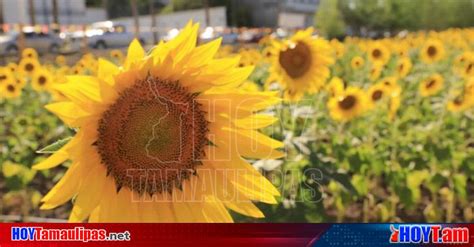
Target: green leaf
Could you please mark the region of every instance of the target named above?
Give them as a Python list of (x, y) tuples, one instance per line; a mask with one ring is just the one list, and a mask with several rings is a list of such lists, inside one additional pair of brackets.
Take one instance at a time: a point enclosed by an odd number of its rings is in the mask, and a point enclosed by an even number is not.
[(69, 137), (64, 139), (56, 141), (55, 143), (49, 145), (42, 149), (38, 151), (37, 152), (37, 153), (44, 154), (48, 154), (53, 153), (57, 151), (69, 142), (72, 138), (73, 137)]
[(461, 174), (456, 174), (453, 176), (454, 188), (455, 190), (459, 196), (462, 200), (466, 200), (467, 198), (466, 187), (467, 189), (467, 178), (465, 175)]
[(354, 175), (353, 174), (352, 181), (351, 179), (352, 184), (355, 188), (357, 191), (359, 195), (364, 196), (368, 194), (369, 190), (366, 177), (358, 174)]
[(328, 183), (332, 180), (336, 181), (338, 183), (352, 195), (358, 195), (358, 192), (351, 182), (351, 179), (349, 175), (345, 173), (342, 173), (328, 170), (324, 168), (319, 168), (323, 175), (323, 180), (327, 181)]

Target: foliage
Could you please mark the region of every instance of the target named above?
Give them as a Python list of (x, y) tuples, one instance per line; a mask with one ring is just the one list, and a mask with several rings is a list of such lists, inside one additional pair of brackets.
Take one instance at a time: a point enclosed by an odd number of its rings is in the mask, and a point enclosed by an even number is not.
[[(318, 26), (327, 28), (328, 27), (340, 27), (341, 20), (334, 17), (335, 10), (331, 10), (330, 6), (337, 4), (343, 20), (350, 29), (349, 31), (356, 35), (371, 35), (370, 31), (379, 33), (384, 32), (394, 32), (402, 30), (441, 30), (450, 27), (468, 27), (474, 25), (474, 17), (472, 14), (474, 3), (469, 0), (448, 1), (430, 0), (418, 0), (416, 1), (408, 0), (326, 0), (321, 2), (318, 15), (326, 16), (330, 18), (320, 18)], [(338, 35), (337, 31), (336, 34), (329, 37), (334, 37)]]
[(339, 37), (345, 35), (345, 24), (343, 20), (340, 12), (338, 8), (338, 0), (322, 0), (318, 8), (319, 9), (315, 17), (315, 24), (318, 29), (324, 36), (329, 37)]
[[(0, 199), (0, 205), (3, 204), (3, 210), (0, 206), (0, 215), (10, 205), (14, 207), (22, 206), (22, 214), (28, 214), (39, 205), (39, 200), (46, 191), (47, 187), (46, 183), (38, 185), (38, 181), (46, 178), (50, 180), (55, 176), (48, 171), (38, 173), (37, 171), (31, 169), (32, 165), (40, 161), (41, 157), (36, 154), (36, 150), (40, 149), (55, 140), (60, 139), (71, 134), (70, 130), (63, 126), (60, 120), (48, 112), (43, 106), (45, 103), (50, 101), (49, 95), (42, 93), (38, 93), (27, 87), (19, 98), (11, 99), (0, 99), (0, 119), (2, 124), (0, 126), (0, 190), (5, 190)], [(18, 200), (25, 201), (21, 205), (17, 205)]]

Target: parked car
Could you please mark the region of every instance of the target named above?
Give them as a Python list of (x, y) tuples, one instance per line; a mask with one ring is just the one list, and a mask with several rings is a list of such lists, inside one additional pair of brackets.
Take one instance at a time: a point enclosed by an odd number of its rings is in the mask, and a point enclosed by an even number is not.
[[(117, 24), (110, 21), (105, 21), (107, 22), (102, 22), (93, 24), (91, 30), (87, 31), (86, 35), (88, 36), (88, 46), (98, 49), (114, 48), (125, 47), (129, 45), (131, 41), (135, 38), (134, 34), (127, 31), (124, 25)], [(140, 38), (139, 41), (143, 44), (145, 43), (144, 39)]]
[(225, 44), (232, 44), (237, 43), (238, 38), (238, 34), (233, 32), (232, 31), (231, 29), (227, 28), (226, 29), (222, 28), (217, 28), (207, 27), (200, 35), (200, 41), (202, 44), (220, 37), (222, 38), (222, 43)]
[[(69, 39), (61, 39), (58, 35), (54, 34), (39, 32), (41, 33), (33, 32), (24, 32), (24, 37), (25, 47), (34, 48), (37, 52), (42, 53), (61, 53), (61, 54), (77, 52), (80, 48), (80, 44)], [(0, 36), (0, 54), (5, 55), (15, 55), (18, 53), (19, 49), (18, 45), (19, 33), (11, 33)]]

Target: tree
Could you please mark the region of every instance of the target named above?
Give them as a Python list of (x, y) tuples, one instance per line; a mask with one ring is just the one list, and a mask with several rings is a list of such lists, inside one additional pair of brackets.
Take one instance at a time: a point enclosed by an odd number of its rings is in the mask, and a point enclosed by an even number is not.
[(4, 32), (3, 27), (4, 23), (3, 10), (3, 0), (0, 0), (0, 33), (3, 33)]
[(474, 26), (474, 15), (472, 15), (474, 8), (474, 1), (470, 0), (369, 0), (339, 0), (338, 5), (341, 15), (345, 22), (356, 35), (363, 35), (367, 34), (371, 31), (375, 31), (379, 33), (388, 31), (394, 33), (401, 30), (408, 30), (412, 31), (421, 30), (440, 30), (452, 27), (463, 27)]
[(58, 9), (58, 5), (57, 0), (52, 0), (52, 7), (53, 23), (52, 28), (54, 31), (59, 33), (60, 29), (59, 16)]
[(131, 10), (132, 10), (132, 14), (134, 21), (134, 32), (135, 38), (138, 38), (139, 36), (140, 31), (139, 16), (137, 4), (137, 0), (130, 0)]
[(33, 0), (29, 0), (28, 2), (29, 8), (30, 24), (31, 26), (35, 26), (36, 25), (35, 10), (35, 5)]
[(322, 0), (319, 6), (317, 13), (315, 17), (315, 23), (316, 27), (320, 30), (321, 34), (329, 38), (344, 36), (345, 32), (346, 26), (340, 12), (338, 8), (338, 0)]

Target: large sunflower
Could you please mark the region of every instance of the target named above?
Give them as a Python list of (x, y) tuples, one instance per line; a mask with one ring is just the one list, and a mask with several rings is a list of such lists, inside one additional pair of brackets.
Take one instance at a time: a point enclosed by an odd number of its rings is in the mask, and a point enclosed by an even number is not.
[(272, 93), (247, 92), (236, 89), (252, 71), (252, 67), (237, 68), (239, 58), (213, 59), (221, 41), (217, 40), (196, 48), (198, 25), (189, 23), (175, 39), (167, 43), (160, 43), (147, 56), (137, 40), (133, 41), (128, 50), (128, 54), (122, 67), (117, 67), (112, 63), (100, 58), (97, 76), (70, 76), (67, 83), (54, 86), (70, 100), (46, 106), (68, 125), (78, 129), (78, 133), (62, 148), (46, 160), (36, 165), (35, 169), (50, 169), (69, 159), (72, 163), (65, 175), (43, 199), (42, 209), (51, 209), (74, 198), (74, 204), (69, 221), (112, 222), (232, 222), (228, 209), (253, 217), (264, 217), (253, 201), (276, 203), (275, 196), (280, 195), (275, 187), (251, 166), (244, 158), (261, 159), (282, 157), (283, 153), (276, 151), (283, 144), (260, 133), (257, 129), (273, 124), (276, 120), (271, 116), (255, 113), (281, 101)]
[(313, 93), (319, 90), (324, 84), (330, 73), (328, 66), (334, 62), (334, 60), (331, 55), (332, 54), (330, 45), (326, 40), (312, 37), (313, 29), (309, 28), (298, 32), (287, 41), (279, 43), (274, 42), (275, 55), (270, 70), (271, 78), (277, 78), (277, 80), (282, 86), (285, 92), (285, 98), (291, 100), (299, 100), (306, 92)]

